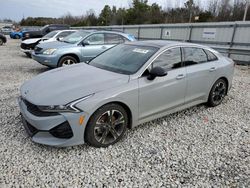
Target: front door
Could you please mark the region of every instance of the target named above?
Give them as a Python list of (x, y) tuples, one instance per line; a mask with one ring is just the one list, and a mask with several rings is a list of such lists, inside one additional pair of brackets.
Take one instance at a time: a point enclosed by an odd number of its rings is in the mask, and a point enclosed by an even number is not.
[(104, 34), (102, 33), (96, 33), (91, 35), (87, 38), (84, 40), (84, 44), (86, 44), (82, 47), (82, 51), (83, 61), (87, 62), (89, 61), (107, 49), (104, 42)]
[(186, 69), (182, 66), (181, 49), (179, 48), (173, 48), (164, 52), (156, 58), (152, 64), (151, 68), (158, 66), (163, 67), (167, 71), (167, 75), (163, 77), (157, 77), (153, 80), (147, 80), (147, 74), (139, 78), (139, 120), (142, 120), (158, 114), (164, 113), (175, 108), (184, 104), (185, 93), (186, 87)]

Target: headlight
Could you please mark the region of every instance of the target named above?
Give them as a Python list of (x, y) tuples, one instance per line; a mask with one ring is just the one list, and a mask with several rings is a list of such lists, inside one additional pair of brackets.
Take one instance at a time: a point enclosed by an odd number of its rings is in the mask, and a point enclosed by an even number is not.
[(87, 99), (94, 95), (95, 94), (92, 94), (88, 95), (82, 98), (76, 100), (72, 102), (65, 105), (58, 105), (42, 106), (38, 106), (38, 107), (41, 111), (48, 112), (69, 112), (78, 113), (83, 111), (79, 109), (75, 106), (75, 105), (82, 101)]
[(25, 37), (29, 37), (29, 33), (27, 33), (26, 32)]
[(57, 49), (48, 49), (44, 51), (43, 54), (49, 55), (53, 54), (56, 50)]

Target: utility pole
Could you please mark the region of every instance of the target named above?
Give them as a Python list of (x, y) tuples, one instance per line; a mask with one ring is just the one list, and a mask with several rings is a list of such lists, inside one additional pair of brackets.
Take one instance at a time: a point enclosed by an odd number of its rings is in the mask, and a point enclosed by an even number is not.
[(248, 9), (250, 2), (250, 0), (246, 0), (245, 12), (244, 13), (243, 21), (246, 21), (246, 17), (247, 15)]

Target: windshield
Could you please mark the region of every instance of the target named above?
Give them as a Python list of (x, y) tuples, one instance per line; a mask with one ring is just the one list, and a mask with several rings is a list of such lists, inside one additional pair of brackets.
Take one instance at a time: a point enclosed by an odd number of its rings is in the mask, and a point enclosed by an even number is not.
[(50, 25), (46, 25), (41, 28), (40, 29), (41, 31), (48, 27)]
[(64, 38), (62, 41), (63, 42), (74, 44), (81, 41), (84, 37), (90, 33), (89, 31), (78, 31), (76, 32), (71, 34)]
[(146, 62), (151, 56), (157, 52), (158, 48), (154, 47), (146, 46), (139, 46), (128, 44), (121, 44), (107, 51), (93, 59), (89, 64), (96, 67), (110, 71), (123, 74), (127, 74), (129, 75), (137, 72)]
[(60, 31), (53, 31), (47, 34), (43, 37), (41, 38), (45, 38), (48, 39), (53, 37)]

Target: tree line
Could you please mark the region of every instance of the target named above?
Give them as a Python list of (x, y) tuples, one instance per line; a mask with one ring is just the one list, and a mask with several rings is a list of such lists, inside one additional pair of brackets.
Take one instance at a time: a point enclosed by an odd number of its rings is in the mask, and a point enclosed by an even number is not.
[[(31, 17), (23, 18), (20, 23), (20, 25), (30, 26), (28, 25), (36, 26), (40, 26), (54, 23), (67, 24), (73, 26), (97, 26), (120, 25), (147, 24), (177, 23), (196, 22), (207, 22), (230, 21), (235, 21), (242, 20), (244, 13), (246, 2), (246, 0), (209, 0), (206, 9), (201, 5), (200, 1), (189, 0), (184, 3), (184, 6), (175, 8), (170, 8), (166, 7), (164, 8), (156, 3), (150, 5), (147, 0), (133, 0), (129, 8), (118, 8), (115, 6), (110, 7), (109, 5), (105, 5), (100, 14), (98, 15), (95, 14), (94, 10), (88, 10), (85, 15), (79, 16), (73, 16), (69, 13), (64, 15), (59, 18)], [(246, 16), (246, 20), (250, 20), (250, 13)]]

